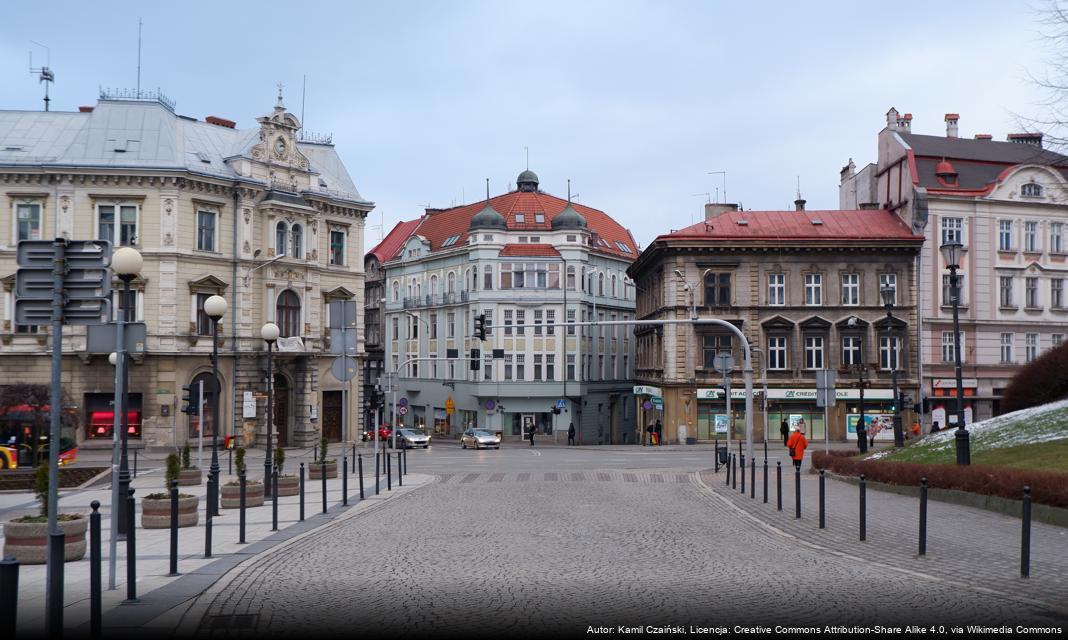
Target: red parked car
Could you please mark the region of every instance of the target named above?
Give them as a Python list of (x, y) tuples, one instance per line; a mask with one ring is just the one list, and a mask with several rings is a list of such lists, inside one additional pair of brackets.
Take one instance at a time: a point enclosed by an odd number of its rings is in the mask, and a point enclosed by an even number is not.
[[(392, 437), (392, 428), (388, 425), (382, 425), (378, 431), (378, 437), (380, 442), (383, 443)], [(374, 441), (374, 431), (365, 431), (362, 436), (362, 441)]]

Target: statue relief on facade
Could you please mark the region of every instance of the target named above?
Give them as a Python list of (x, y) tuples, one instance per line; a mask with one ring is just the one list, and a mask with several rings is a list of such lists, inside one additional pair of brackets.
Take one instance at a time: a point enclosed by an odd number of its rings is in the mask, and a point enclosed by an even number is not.
[(250, 209), (244, 207), (243, 211), (243, 215), (244, 221), (246, 224), (250, 223), (251, 217), (251, 213)]

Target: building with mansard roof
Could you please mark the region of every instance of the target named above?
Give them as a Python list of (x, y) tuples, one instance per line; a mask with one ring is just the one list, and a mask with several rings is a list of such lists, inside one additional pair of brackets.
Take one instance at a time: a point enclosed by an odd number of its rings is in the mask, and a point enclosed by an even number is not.
[[(0, 111), (0, 273), (5, 290), (0, 302), (0, 370), (19, 371), (23, 381), (47, 383), (50, 375), (50, 327), (19, 325), (14, 315), (15, 247), (23, 239), (101, 239), (140, 250), (145, 261), (128, 300), (116, 294), (113, 311), (147, 326), (143, 353), (134, 354), (131, 372), (131, 430), (135, 445), (176, 446), (197, 439), (201, 422), (180, 413), (181, 386), (210, 379), (211, 323), (202, 310), (205, 299), (218, 293), (230, 306), (219, 324), (221, 435), (236, 434), (245, 445), (264, 441), (266, 427), (265, 344), (260, 338), (260, 325), (272, 320), (281, 328), (274, 365), (275, 417), (278, 445), (309, 446), (322, 434), (333, 440), (341, 439), (341, 385), (330, 374), (328, 303), (335, 300), (363, 301), (363, 220), (374, 205), (360, 194), (329, 138), (308, 133), (281, 101), (247, 130), (214, 115), (201, 120), (176, 114), (174, 103), (161, 94), (103, 92), (97, 104), (71, 112)], [(66, 327), (63, 339), (64, 381), (83, 420), (75, 438), (85, 446), (111, 446), (113, 375), (106, 353), (89, 353), (85, 327)], [(349, 411), (354, 425), (359, 415), (355, 397)], [(209, 436), (213, 428), (209, 415), (203, 430)]]

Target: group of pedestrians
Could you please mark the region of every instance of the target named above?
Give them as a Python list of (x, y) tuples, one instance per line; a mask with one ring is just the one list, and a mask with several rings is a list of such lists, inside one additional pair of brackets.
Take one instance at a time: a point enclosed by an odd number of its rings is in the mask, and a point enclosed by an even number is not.
[(642, 441), (643, 446), (649, 445), (654, 446), (662, 444), (662, 434), (663, 428), (660, 420), (659, 419), (654, 423), (648, 425), (645, 430), (646, 436)]
[[(568, 446), (576, 446), (576, 429), (574, 423), (570, 422), (568, 429)], [(527, 436), (531, 447), (534, 447), (534, 437), (536, 433), (536, 426), (531, 425), (527, 431)]]

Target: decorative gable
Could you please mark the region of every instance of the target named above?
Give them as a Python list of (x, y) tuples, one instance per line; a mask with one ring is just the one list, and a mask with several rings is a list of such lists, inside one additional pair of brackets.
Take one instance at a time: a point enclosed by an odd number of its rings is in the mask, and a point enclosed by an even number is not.
[(228, 288), (229, 284), (210, 274), (194, 280), (189, 281), (189, 288), (192, 293), (203, 293), (220, 294)]

